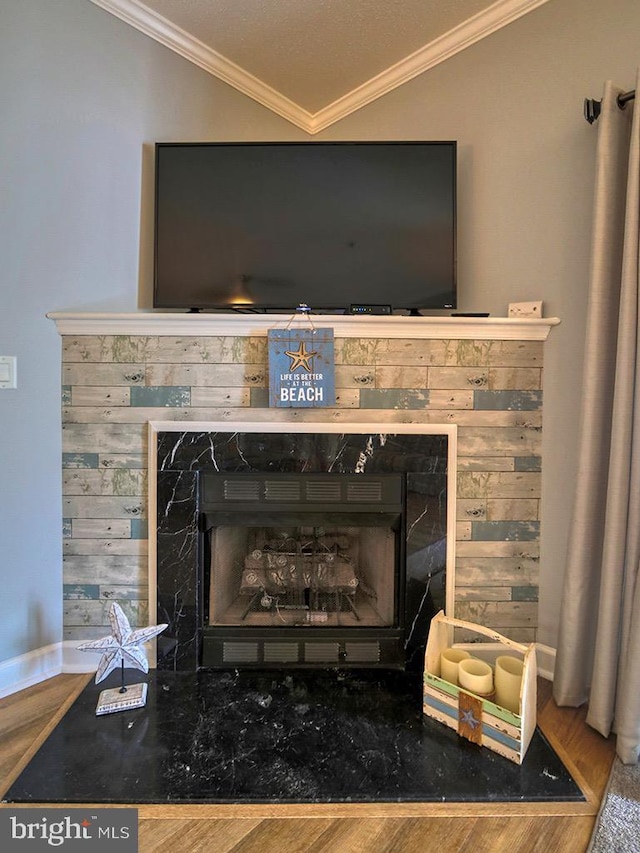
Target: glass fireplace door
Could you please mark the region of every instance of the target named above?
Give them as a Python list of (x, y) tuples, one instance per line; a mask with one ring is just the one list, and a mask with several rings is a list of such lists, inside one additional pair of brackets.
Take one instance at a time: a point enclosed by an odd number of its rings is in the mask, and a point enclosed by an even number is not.
[(354, 513), (340, 523), (331, 522), (328, 517), (316, 519), (320, 524), (310, 524), (302, 512), (296, 519), (294, 513), (278, 525), (261, 525), (253, 518), (245, 523), (215, 526), (209, 531), (210, 557), (208, 624), (242, 626), (302, 626), (353, 627), (394, 626), (396, 619), (397, 516), (384, 514), (374, 519)]

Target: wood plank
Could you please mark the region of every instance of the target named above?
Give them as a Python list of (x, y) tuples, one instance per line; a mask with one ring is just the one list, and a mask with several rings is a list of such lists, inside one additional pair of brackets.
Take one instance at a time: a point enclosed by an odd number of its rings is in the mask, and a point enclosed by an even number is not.
[(140, 820), (139, 825), (139, 853), (151, 853), (151, 851), (179, 851), (186, 853), (193, 851), (210, 850), (214, 853), (231, 853), (244, 838), (262, 823), (260, 818), (241, 820), (213, 820), (195, 821), (187, 819), (173, 820)]
[[(464, 471), (458, 473), (458, 498), (479, 498), (498, 499), (513, 498), (528, 499), (540, 497), (541, 481), (541, 474), (537, 472), (474, 472)], [(494, 449), (497, 452), (500, 439), (508, 432), (512, 434), (518, 431), (506, 430), (495, 430), (502, 435), (496, 437), (496, 445)], [(511, 455), (517, 455), (516, 448), (510, 447)], [(471, 434), (473, 430), (468, 430), (467, 435)], [(461, 448), (460, 453), (464, 455)]]
[(63, 555), (68, 556), (148, 556), (148, 540), (137, 539), (77, 538), (63, 541)]

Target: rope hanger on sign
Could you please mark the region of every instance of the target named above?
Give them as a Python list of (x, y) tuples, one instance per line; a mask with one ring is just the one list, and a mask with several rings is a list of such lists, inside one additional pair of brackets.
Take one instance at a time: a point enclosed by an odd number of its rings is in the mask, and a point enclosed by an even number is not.
[(316, 328), (311, 318), (312, 309), (305, 303), (299, 303), (299, 304), (295, 311), (291, 316), (284, 330), (288, 330), (293, 322), (297, 319), (301, 317), (305, 318), (309, 323), (314, 334), (316, 332)]

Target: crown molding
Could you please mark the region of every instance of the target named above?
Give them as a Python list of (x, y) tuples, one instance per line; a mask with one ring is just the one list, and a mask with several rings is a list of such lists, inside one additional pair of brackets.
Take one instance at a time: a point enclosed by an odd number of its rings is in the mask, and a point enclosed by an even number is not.
[(549, 1), (547, 0), (499, 0), (491, 6), (406, 57), (313, 115), (309, 127), (309, 133), (316, 133), (344, 118), (467, 48)]
[(311, 135), (316, 134), (405, 83), (542, 5), (549, 0), (498, 0), (486, 9), (416, 51), (314, 114), (309, 112), (187, 32), (151, 10), (138, 0), (90, 0), (95, 4), (157, 41)]
[(440, 316), (418, 317), (395, 315), (383, 316), (323, 315), (259, 314), (209, 313), (159, 313), (141, 311), (132, 313), (99, 313), (53, 312), (46, 314), (55, 324), (60, 335), (90, 336), (95, 335), (186, 336), (266, 336), (269, 329), (294, 327), (309, 329), (311, 317), (313, 327), (332, 327), (336, 337), (371, 338), (506, 340), (546, 340), (552, 327), (561, 323), (558, 318), (453, 317)]
[(313, 118), (311, 114), (277, 91), (243, 69), (190, 34), (142, 4), (139, 0), (90, 0), (96, 5), (117, 17), (171, 50), (269, 109), (276, 114), (309, 133)]

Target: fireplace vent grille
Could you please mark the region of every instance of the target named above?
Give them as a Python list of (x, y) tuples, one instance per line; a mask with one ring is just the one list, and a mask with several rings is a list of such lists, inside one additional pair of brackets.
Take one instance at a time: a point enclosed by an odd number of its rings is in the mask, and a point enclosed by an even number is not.
[(376, 641), (370, 642), (345, 642), (346, 660), (351, 663), (376, 663), (380, 661), (380, 644)]
[(299, 648), (298, 643), (284, 642), (266, 642), (264, 645), (264, 661), (269, 663), (286, 662), (297, 662), (299, 658)]
[(252, 642), (230, 642), (228, 641), (223, 643), (223, 659), (225, 663), (258, 663), (258, 643)]
[(347, 500), (357, 502), (380, 502), (383, 498), (382, 483), (379, 479), (372, 479), (354, 482), (350, 481), (347, 485)]
[(266, 476), (262, 475), (224, 475), (207, 472), (204, 481), (203, 500), (207, 507), (216, 506), (221, 509), (227, 503), (273, 506), (277, 504), (306, 504), (310, 506), (346, 504), (367, 506), (398, 505), (402, 499), (402, 479), (399, 475), (389, 474), (364, 476), (356, 475), (307, 474)]
[(264, 497), (266, 501), (287, 502), (298, 502), (301, 498), (301, 481), (297, 480), (266, 480), (264, 484)]
[(382, 641), (373, 638), (360, 640), (310, 639), (268, 639), (263, 635), (252, 640), (230, 639), (219, 639), (208, 635), (205, 639), (204, 666), (242, 666), (251, 667), (264, 665), (269, 666), (329, 666), (336, 665), (348, 667), (374, 667), (397, 662), (394, 640)]
[(231, 479), (224, 479), (224, 499), (231, 501), (255, 501), (259, 500), (261, 483), (257, 480), (252, 480), (243, 478)]
[(308, 642), (304, 644), (304, 653), (305, 661), (310, 662), (316, 662), (339, 663), (339, 644), (326, 642), (319, 643)]
[(306, 483), (306, 496), (309, 501), (334, 502), (339, 502), (342, 498), (342, 483), (335, 481), (310, 481)]

